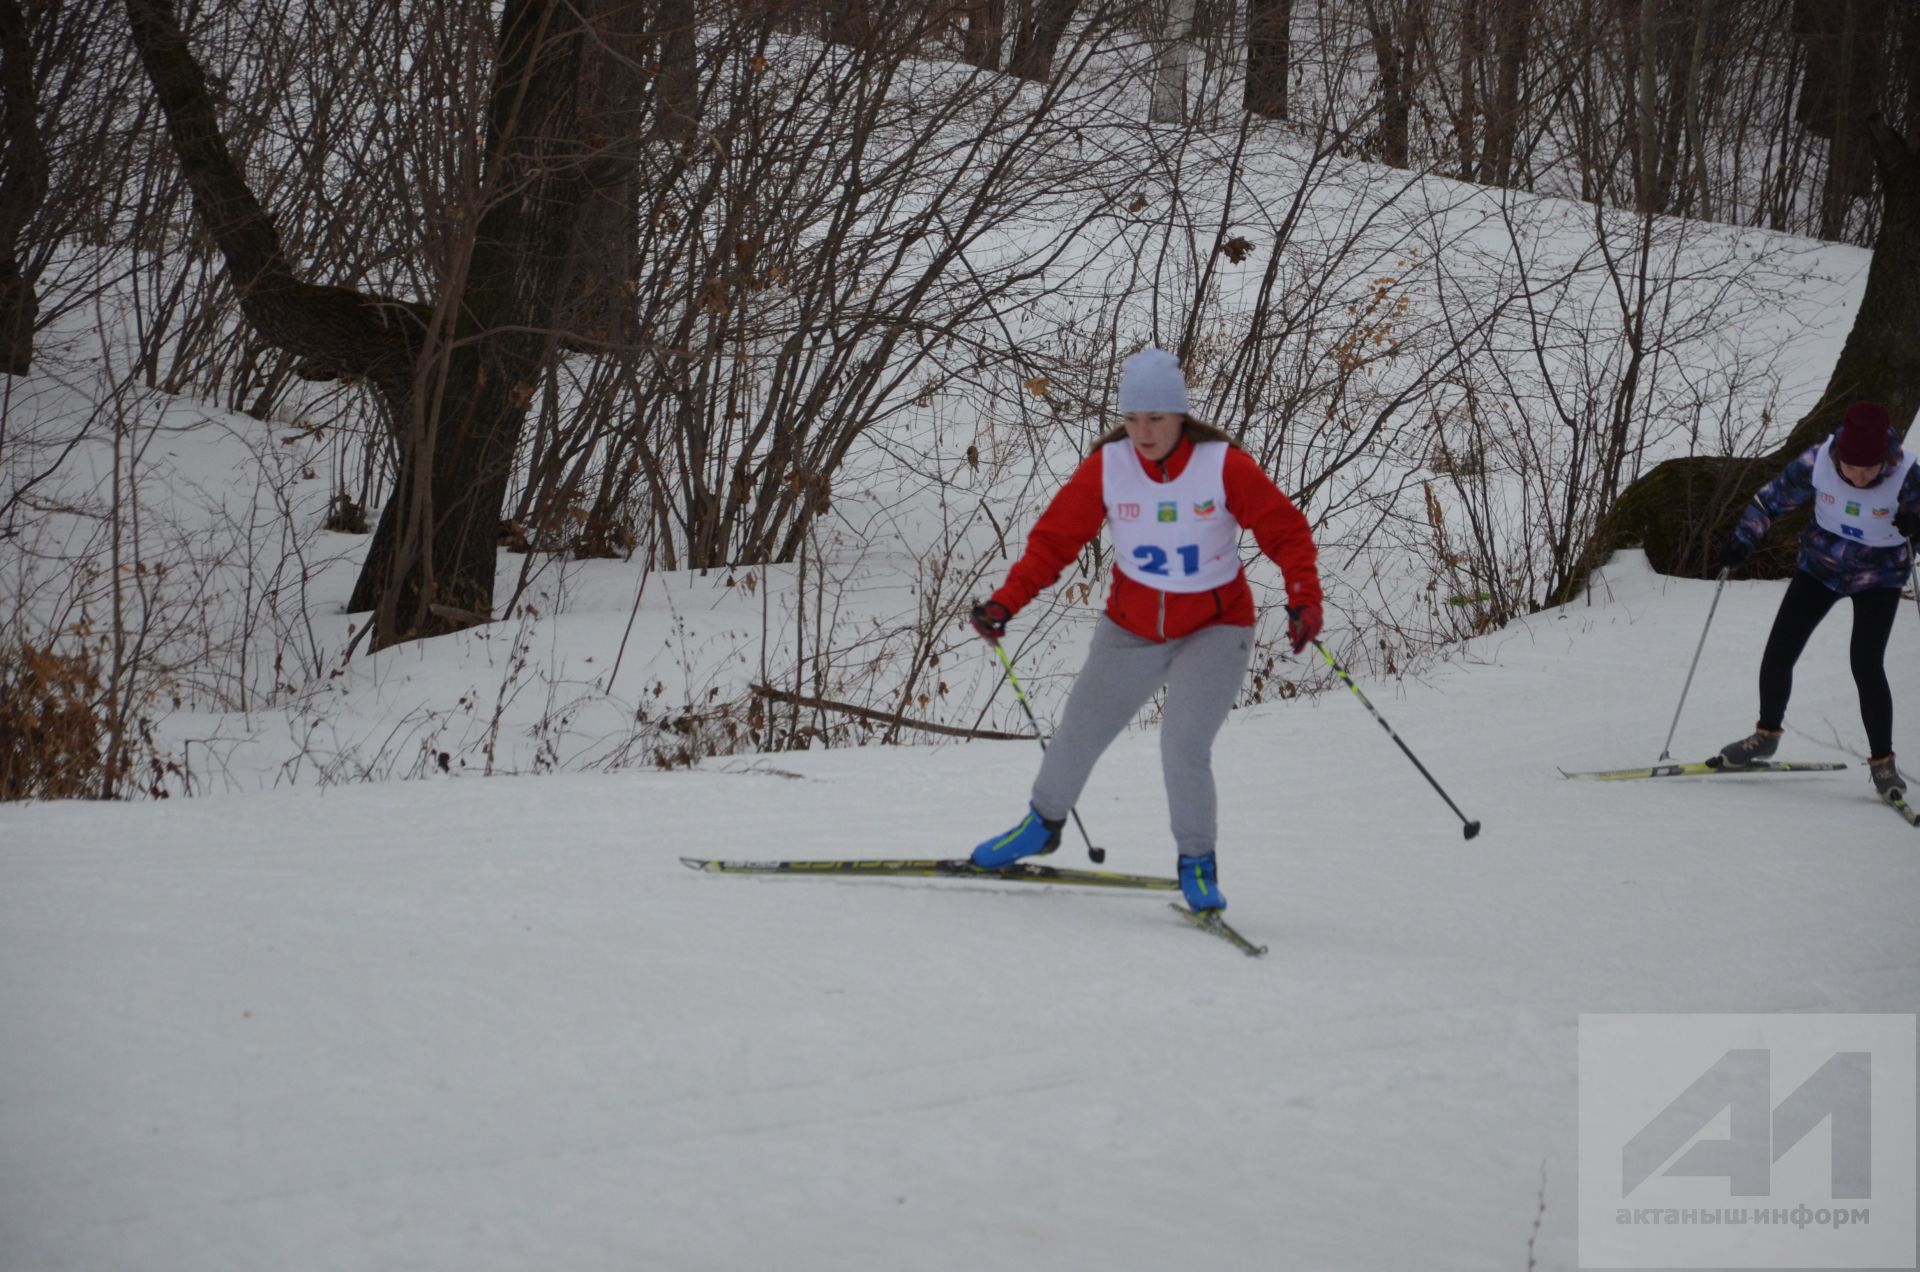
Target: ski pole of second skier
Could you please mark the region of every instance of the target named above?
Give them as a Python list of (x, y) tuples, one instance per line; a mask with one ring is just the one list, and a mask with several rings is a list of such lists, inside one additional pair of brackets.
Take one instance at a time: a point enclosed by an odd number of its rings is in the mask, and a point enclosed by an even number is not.
[[(991, 641), (1002, 664), (1009, 682), (1012, 686), (1016, 696), (1034, 730), (1034, 735), (1042, 750), (1047, 750), (1044, 735), (1014, 670), (1009, 656), (999, 641)], [(1096, 864), (1103, 864), (1106, 858), (1106, 850), (1093, 844), (1080, 819), (1076, 808), (1070, 810), (1070, 814), (1086, 845), (1089, 859)]]
[(1916, 608), (1920, 610), (1920, 545), (1910, 538), (1908, 542), (1910, 554), (1910, 577), (1915, 593)]
[(1363, 693), (1348, 672), (1316, 637), (1311, 642), (1329, 666), (1347, 686), (1450, 808), (1463, 823), (1463, 838), (1470, 840), (1477, 836), (1481, 828), (1480, 821), (1468, 819), (1443, 788)]
[(1721, 567), (1709, 610), (1673, 719), (1659, 758), (1661, 762), (1669, 760), (1671, 742), (1674, 735), (1704, 647), (1722, 591), (1729, 577), (1731, 567)]

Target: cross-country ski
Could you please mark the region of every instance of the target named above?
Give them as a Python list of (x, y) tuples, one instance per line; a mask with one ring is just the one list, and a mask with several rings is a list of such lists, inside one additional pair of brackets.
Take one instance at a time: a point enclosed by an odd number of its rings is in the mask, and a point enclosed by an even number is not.
[(1646, 767), (1585, 772), (1562, 772), (1562, 776), (1569, 779), (1599, 781), (1625, 781), (1670, 777), (1735, 777), (1764, 775), (1836, 772), (1849, 767), (1843, 762), (1758, 761), (1738, 769), (1725, 767), (1716, 757), (1707, 761), (1658, 764)]
[(765, 861), (681, 858), (682, 865), (710, 873), (808, 878), (917, 878), (981, 880), (1130, 890), (1173, 891), (1181, 887), (1176, 879), (1129, 873), (1060, 867), (1024, 861), (992, 869), (977, 866), (967, 859), (848, 859), (830, 860), (796, 859)]
[(1913, 826), (1920, 827), (1920, 808), (1909, 803), (1902, 792), (1885, 794), (1882, 798), (1896, 813)]
[(1219, 910), (1206, 910), (1196, 911), (1178, 903), (1171, 903), (1170, 907), (1190, 925), (1203, 931), (1219, 937), (1251, 957), (1265, 956), (1269, 947), (1254, 943), (1231, 926)]

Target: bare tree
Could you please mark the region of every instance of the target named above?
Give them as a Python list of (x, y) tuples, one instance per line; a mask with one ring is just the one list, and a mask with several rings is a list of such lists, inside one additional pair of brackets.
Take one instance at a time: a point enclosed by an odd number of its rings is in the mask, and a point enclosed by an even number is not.
[[(1488, 4), (1470, 3), (1435, 7), (1434, 16), (1422, 29), (1424, 59), (1433, 69), (1424, 86), (1437, 105), (1429, 112), (1444, 120), (1451, 137), (1433, 139), (1433, 162), (1461, 179), (1496, 186), (1514, 186), (1521, 180), (1519, 147), (1526, 126), (1536, 112), (1525, 70), (1532, 57), (1539, 5), (1529, 0), (1496, 0)], [(1444, 71), (1450, 64), (1455, 69), (1450, 77)]]
[(1287, 119), (1289, 111), (1289, 81), (1291, 76), (1293, 0), (1250, 0), (1247, 32), (1244, 106), (1248, 113), (1274, 119)]
[(1373, 50), (1377, 80), (1378, 112), (1373, 151), (1381, 161), (1393, 167), (1408, 168), (1411, 158), (1411, 118), (1426, 75), (1422, 51), (1427, 45), (1428, 0), (1363, 0), (1362, 19)]
[(1010, 74), (1035, 82), (1047, 82), (1060, 45), (1076, 15), (1076, 0), (1019, 0), (1013, 45), (1008, 67)]
[(774, 50), (751, 14), (711, 34), (703, 122), (711, 147), (647, 170), (655, 194), (642, 224), (642, 269), (632, 294), (642, 338), (613, 354), (621, 370), (600, 387), (621, 400), (582, 472), (600, 474), (590, 518), (645, 526), (668, 568), (792, 560), (812, 520), (832, 507), (836, 472), (865, 432), (954, 388), (1013, 376), (1024, 355), (1004, 338), (1013, 316), (1044, 293), (1046, 268), (1107, 205), (1064, 115), (1067, 102), (1100, 89), (1074, 87), (1093, 45), (1078, 43), (1048, 84), (1014, 94), (1001, 74), (929, 68), (904, 55), (941, 20), (937, 14), (890, 28), (887, 40), (867, 49), (786, 44)]
[(969, 64), (984, 70), (999, 70), (1003, 53), (1006, 22), (1006, 0), (966, 0), (964, 54)]
[(1829, 141), (1829, 156), (1819, 206), (1819, 226), (1821, 237), (1840, 238), (1851, 200), (1871, 194), (1875, 161), (1861, 104), (1881, 101), (1890, 73), (1884, 59), (1888, 21), (1888, 0), (1800, 0), (1795, 9), (1795, 33), (1806, 48), (1807, 68), (1796, 107), (1796, 117), (1811, 135)]
[(1526, 0), (1501, 0), (1493, 9), (1493, 90), (1485, 108), (1486, 125), (1475, 179), (1483, 185), (1509, 186), (1516, 180), (1516, 149), (1530, 102), (1523, 97), (1524, 73), (1532, 42), (1534, 6)]
[[(0, 370), (23, 375), (31, 368), (34, 325), (39, 306), (32, 273), (22, 267), (21, 237), (46, 196), (48, 177), (47, 158), (36, 115), (37, 101), (29, 17), (19, 0), (0, 0), (0, 146), (0, 262)], [(49, 16), (42, 14), (41, 21), (53, 25)]]
[(377, 388), (393, 422), (400, 460), (394, 495), (380, 521), (353, 603), (374, 610), (377, 645), (455, 629), (492, 618), (496, 534), (521, 426), (542, 364), (553, 352), (553, 320), (573, 265), (591, 140), (582, 134), (578, 92), (589, 27), (574, 7), (535, 0), (514, 0), (504, 10), (488, 120), (487, 159), (459, 255), (433, 307), (303, 282), (282, 252), (274, 228), (226, 150), (203, 74), (166, 0), (127, 0), (134, 41), (157, 92), (199, 215), (226, 258), (246, 317), (272, 342), (305, 358), (309, 376), (363, 376)]

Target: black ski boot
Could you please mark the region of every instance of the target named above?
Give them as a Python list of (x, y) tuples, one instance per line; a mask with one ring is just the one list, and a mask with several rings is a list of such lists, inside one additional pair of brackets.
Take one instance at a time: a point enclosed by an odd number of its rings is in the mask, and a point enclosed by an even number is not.
[(1741, 769), (1750, 767), (1756, 762), (1771, 758), (1777, 750), (1782, 731), (1772, 731), (1756, 726), (1755, 732), (1747, 737), (1723, 747), (1718, 755), (1718, 767), (1725, 769)]

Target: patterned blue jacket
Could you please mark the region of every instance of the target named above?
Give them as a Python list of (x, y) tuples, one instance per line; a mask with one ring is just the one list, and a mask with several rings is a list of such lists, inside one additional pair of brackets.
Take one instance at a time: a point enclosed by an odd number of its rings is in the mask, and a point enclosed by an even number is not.
[[(1910, 549), (1907, 543), (1879, 549), (1837, 535), (1810, 520), (1800, 540), (1796, 566), (1844, 597), (1879, 588), (1901, 588), (1911, 573)], [(1797, 457), (1776, 478), (1757, 491), (1733, 532), (1750, 550), (1759, 547), (1775, 519), (1808, 503), (1814, 497), (1813, 468), (1820, 446), (1816, 444)], [(1914, 465), (1903, 483), (1897, 499), (1903, 514), (1920, 514), (1920, 464)], [(1891, 462), (1898, 465), (1903, 452), (1896, 447)]]

